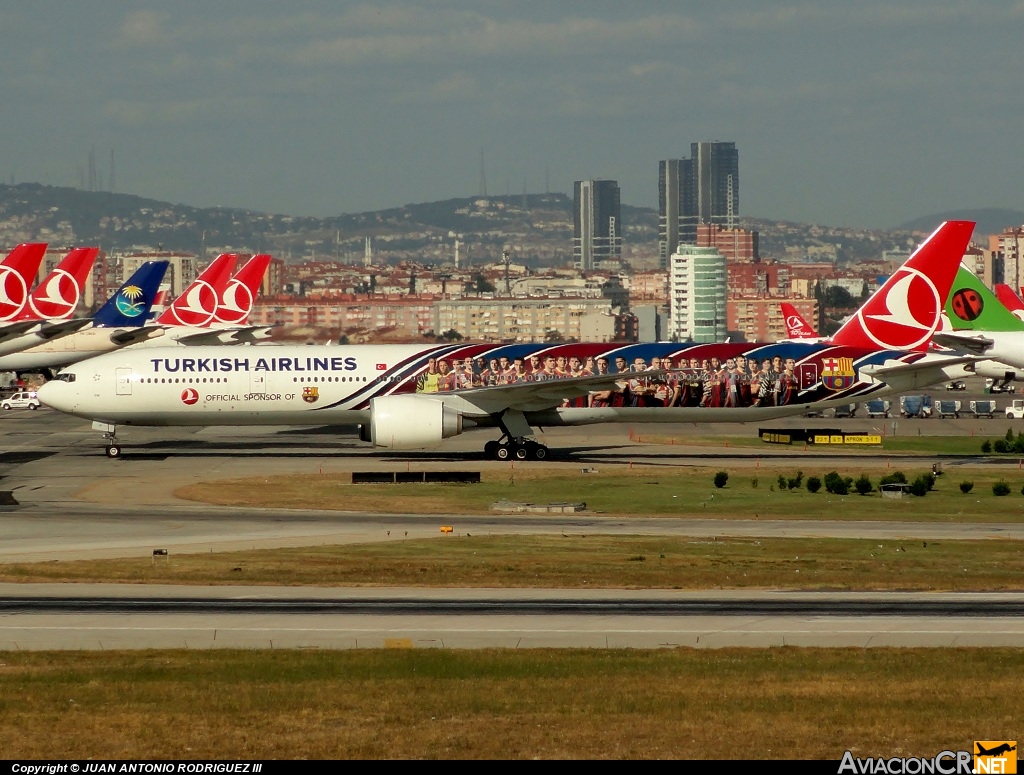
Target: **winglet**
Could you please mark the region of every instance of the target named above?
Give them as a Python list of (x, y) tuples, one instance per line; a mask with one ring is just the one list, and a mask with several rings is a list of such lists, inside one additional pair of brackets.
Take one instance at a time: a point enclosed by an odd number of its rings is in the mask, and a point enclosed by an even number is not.
[(831, 339), (834, 344), (870, 349), (878, 348), (896, 350), (927, 351), (933, 334), (940, 326), (942, 312), (976, 224), (969, 221), (947, 221), (938, 228)]
[(201, 327), (209, 324), (215, 319), (219, 298), (230, 279), (240, 257), (236, 254), (219, 254), (168, 308), (155, 320), (158, 325)]
[(136, 327), (144, 324), (157, 293), (164, 274), (169, 264), (166, 260), (145, 262), (136, 271), (100, 309), (93, 317), (93, 322), (96, 327)]
[(780, 305), (784, 320), (787, 338), (796, 340), (803, 339), (812, 339), (817, 338), (817, 335), (809, 324), (792, 304), (788, 302), (781, 302)]
[(83, 295), (88, 276), (99, 253), (99, 247), (73, 248), (30, 294), (28, 305), (18, 318), (55, 321), (63, 321), (72, 317)]
[(271, 260), (270, 254), (256, 254), (248, 261), (228, 283), (220, 297), (215, 320), (220, 324), (233, 325), (246, 323)]
[(29, 292), (47, 248), (47, 243), (22, 243), (15, 247), (0, 263), (0, 321), (13, 321), (20, 315), (28, 303)]

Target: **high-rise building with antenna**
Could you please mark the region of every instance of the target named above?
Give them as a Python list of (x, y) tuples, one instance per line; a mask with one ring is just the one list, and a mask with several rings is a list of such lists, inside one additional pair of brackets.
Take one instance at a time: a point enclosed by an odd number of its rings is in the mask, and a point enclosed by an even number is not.
[(620, 190), (616, 180), (586, 180), (574, 182), (574, 227), (573, 254), (575, 265), (582, 270), (595, 269), (602, 261), (618, 261), (621, 257), (622, 233)]
[(739, 215), (739, 184), (738, 151), (734, 142), (700, 142), (691, 144), (690, 159), (672, 159), (659, 162), (659, 256), (662, 266), (667, 268), (669, 258), (680, 244), (696, 244), (698, 224), (711, 224), (730, 229), (735, 228), (735, 222)]

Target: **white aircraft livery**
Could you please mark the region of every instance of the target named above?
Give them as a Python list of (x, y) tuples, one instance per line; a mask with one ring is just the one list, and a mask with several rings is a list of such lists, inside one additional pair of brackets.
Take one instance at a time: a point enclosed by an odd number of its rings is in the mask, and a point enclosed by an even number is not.
[(40, 400), (51, 407), (92, 421), (108, 436), (107, 456), (118, 457), (122, 448), (114, 441), (117, 425), (187, 426), (296, 425), (360, 426), (360, 437), (384, 449), (430, 448), (472, 426), (499, 427), (504, 436), (485, 445), (486, 454), (499, 458), (546, 458), (548, 449), (531, 438), (534, 427), (619, 422), (761, 421), (844, 404), (854, 400), (960, 378), (978, 357), (932, 354), (919, 329), (935, 329), (974, 224), (950, 222), (939, 228), (909, 260), (904, 268), (922, 272), (930, 304), (904, 304), (888, 295), (892, 292), (910, 297), (909, 285), (896, 275), (865, 304), (861, 318), (852, 319), (829, 342), (729, 343), (363, 345), (355, 346), (244, 345), (232, 348), (198, 345), (187, 348), (122, 349), (68, 366), (38, 391)]

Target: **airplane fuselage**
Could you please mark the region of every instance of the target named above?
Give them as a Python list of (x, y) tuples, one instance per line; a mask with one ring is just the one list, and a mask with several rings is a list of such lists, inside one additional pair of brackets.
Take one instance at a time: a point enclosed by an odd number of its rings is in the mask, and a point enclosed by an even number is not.
[[(918, 352), (867, 351), (821, 344), (655, 344), (463, 345), (416, 345), (196, 347), (126, 349), (84, 361), (68, 368), (40, 390), (40, 400), (64, 412), (100, 422), (129, 425), (345, 425), (366, 422), (375, 402), (398, 396), (414, 398), (413, 407), (442, 402), (476, 424), (488, 424), (506, 408), (520, 408), (532, 422), (547, 425), (607, 422), (754, 421), (801, 413), (811, 405), (823, 408), (893, 391), (893, 387), (863, 374), (861, 369), (890, 362), (911, 363), (930, 357)], [(573, 397), (561, 398), (559, 380), (600, 375), (607, 365), (609, 390), (577, 390)], [(530, 400), (519, 398), (533, 384)]]

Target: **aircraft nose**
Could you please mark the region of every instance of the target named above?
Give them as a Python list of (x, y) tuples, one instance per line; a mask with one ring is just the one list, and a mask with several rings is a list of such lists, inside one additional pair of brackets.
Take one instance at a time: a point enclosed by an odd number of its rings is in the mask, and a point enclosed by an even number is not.
[(48, 382), (39, 387), (37, 391), (37, 396), (41, 403), (59, 411), (69, 412), (73, 407), (73, 399), (66, 383), (60, 380), (55, 379)]

